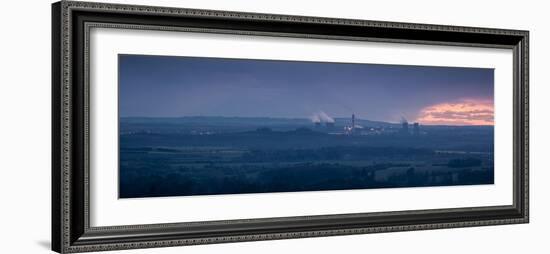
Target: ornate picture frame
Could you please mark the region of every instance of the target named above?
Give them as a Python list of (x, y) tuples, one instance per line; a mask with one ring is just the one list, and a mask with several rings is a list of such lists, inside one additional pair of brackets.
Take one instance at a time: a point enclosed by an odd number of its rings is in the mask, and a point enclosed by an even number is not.
[[(66, 253), (202, 244), (357, 234), (525, 223), (529, 222), (529, 117), (529, 31), (512, 30), (343, 19), (188, 9), (82, 2), (63, 1), (52, 4), (52, 243), (52, 249), (57, 252)], [(508, 49), (513, 51), (513, 137), (513, 201), (512, 205), (356, 213), (227, 220), (94, 227), (90, 225), (90, 204), (89, 132), (90, 128), (89, 59), (90, 49), (89, 30), (97, 27), (143, 30), (210, 33), (321, 39), (429, 45)]]

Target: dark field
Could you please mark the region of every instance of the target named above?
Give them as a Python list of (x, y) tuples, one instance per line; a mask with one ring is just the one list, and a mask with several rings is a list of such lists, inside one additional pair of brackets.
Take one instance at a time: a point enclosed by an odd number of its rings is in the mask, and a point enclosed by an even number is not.
[(364, 128), (360, 132), (348, 133), (341, 131), (349, 119), (338, 118), (329, 126), (314, 125), (307, 119), (196, 117), (179, 118), (120, 118), (120, 198), (226, 194), (331, 190), (488, 184), (493, 184), (493, 126), (420, 126), (419, 130), (402, 131), (403, 126), (389, 123), (357, 120)]

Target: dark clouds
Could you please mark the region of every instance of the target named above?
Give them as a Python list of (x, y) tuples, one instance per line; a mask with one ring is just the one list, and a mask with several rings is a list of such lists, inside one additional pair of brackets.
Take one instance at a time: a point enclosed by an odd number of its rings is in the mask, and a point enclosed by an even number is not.
[(324, 111), (331, 117), (348, 116), (352, 113), (361, 118), (388, 121), (398, 121), (403, 116), (409, 119), (419, 118), (422, 111), (433, 105), (473, 98), (477, 98), (493, 102), (493, 69), (487, 69), (409, 66), (276, 61), (154, 56), (121, 55), (119, 59), (119, 108), (121, 116), (179, 116), (202, 115), (295, 117), (306, 118), (317, 112)]

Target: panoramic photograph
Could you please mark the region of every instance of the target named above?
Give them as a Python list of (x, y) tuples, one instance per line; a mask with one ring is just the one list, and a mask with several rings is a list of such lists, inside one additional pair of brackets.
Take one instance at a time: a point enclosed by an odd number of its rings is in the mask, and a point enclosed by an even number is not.
[(319, 62), (121, 54), (118, 58), (119, 122), (119, 198), (129, 198), (341, 190), (494, 184), (494, 69), (479, 68)]

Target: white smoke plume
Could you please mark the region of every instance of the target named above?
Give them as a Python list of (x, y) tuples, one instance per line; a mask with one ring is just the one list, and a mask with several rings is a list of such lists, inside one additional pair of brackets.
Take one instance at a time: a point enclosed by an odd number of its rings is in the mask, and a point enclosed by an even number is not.
[(320, 123), (321, 121), (321, 120), (317, 114), (313, 114), (310, 118), (313, 123)]
[(322, 111), (320, 111), (315, 113), (310, 117), (310, 118), (312, 122), (317, 123), (321, 122), (324, 123), (333, 123), (335, 122), (334, 119), (329, 116), (329, 115)]

